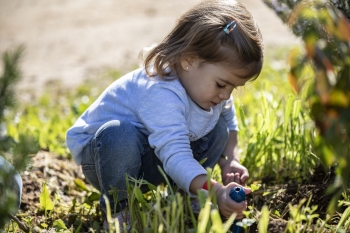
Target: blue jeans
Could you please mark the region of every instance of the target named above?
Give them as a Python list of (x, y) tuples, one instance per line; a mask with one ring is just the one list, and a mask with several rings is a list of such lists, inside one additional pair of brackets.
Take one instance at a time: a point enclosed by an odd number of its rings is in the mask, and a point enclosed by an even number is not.
[[(22, 180), (19, 174), (11, 164), (5, 159), (1, 156), (0, 157), (0, 170), (3, 175), (5, 175), (6, 179), (5, 180), (1, 180), (0, 185), (0, 199), (4, 201), (5, 201), (5, 208), (13, 214), (15, 215), (17, 212), (20, 206), (21, 199), (22, 193)], [(5, 192), (5, 188), (9, 190), (12, 191), (14, 195), (15, 200), (13, 201), (15, 201), (14, 205), (11, 205), (9, 210), (8, 208), (9, 206), (6, 206), (8, 199), (9, 198), (8, 193)], [(0, 201), (0, 205), (3, 202), (1, 201)], [(0, 209), (4, 207), (0, 206)]]
[[(87, 144), (83, 150), (82, 167), (85, 176), (92, 186), (108, 197), (113, 212), (115, 203), (112, 195), (107, 192), (113, 187), (118, 190), (116, 204), (116, 211), (118, 212), (126, 207), (127, 203), (126, 180), (125, 173), (130, 177), (146, 180), (154, 185), (158, 185), (164, 182), (164, 179), (158, 170), (157, 165), (163, 168), (162, 164), (150, 146), (148, 141), (148, 137), (142, 133), (133, 125), (130, 122), (114, 120), (107, 123), (100, 127), (91, 141)], [(207, 160), (201, 165), (206, 168), (208, 167), (212, 168), (218, 163), (228, 139), (228, 130), (227, 125), (224, 119), (220, 118), (217, 124), (212, 131), (200, 139), (190, 143), (194, 158), (198, 161), (205, 159)], [(106, 213), (106, 206), (101, 194), (100, 204), (102, 211)], [(147, 186), (141, 188), (143, 192), (147, 192)]]

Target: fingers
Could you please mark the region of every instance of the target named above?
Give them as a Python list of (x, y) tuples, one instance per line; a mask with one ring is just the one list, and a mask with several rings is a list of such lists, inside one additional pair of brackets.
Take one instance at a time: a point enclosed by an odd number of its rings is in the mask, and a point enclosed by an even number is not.
[(249, 194), (252, 193), (252, 189), (251, 188), (243, 187), (243, 188), (245, 192), (245, 194)]
[(243, 218), (244, 216), (243, 211), (245, 211), (247, 207), (247, 203), (245, 202), (238, 203), (232, 200), (228, 200), (225, 205), (221, 206), (221, 209), (219, 205), (219, 209), (222, 215), (228, 218), (229, 217), (234, 213), (238, 214), (237, 215), (236, 218), (239, 219)]
[(247, 180), (249, 176), (248, 172), (246, 172), (242, 174), (244, 175), (240, 175), (239, 173), (229, 173), (225, 176), (223, 181), (225, 185), (230, 183), (234, 182), (243, 186), (247, 185), (246, 184), (246, 180)]
[(243, 173), (240, 177), (240, 182), (238, 182), (244, 186), (246, 185), (246, 182), (249, 177), (249, 174), (247, 170), (243, 170)]
[(229, 173), (225, 175), (225, 179), (224, 179), (226, 184), (228, 184), (234, 182), (239, 184), (241, 183), (240, 180), (240, 174), (238, 173)]
[(224, 184), (226, 185), (232, 182), (234, 182), (234, 174), (232, 173), (227, 173), (225, 176), (224, 180)]
[(234, 181), (233, 182), (240, 184), (241, 184), (240, 174), (239, 173), (235, 173), (233, 179)]

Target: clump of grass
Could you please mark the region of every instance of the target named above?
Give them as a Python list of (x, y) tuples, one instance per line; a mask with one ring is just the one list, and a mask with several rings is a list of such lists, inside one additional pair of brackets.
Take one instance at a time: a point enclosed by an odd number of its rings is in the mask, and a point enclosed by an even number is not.
[[(215, 193), (209, 192), (210, 193), (200, 192), (198, 196), (199, 201), (202, 208), (198, 216), (195, 216), (191, 207), (192, 197), (183, 192), (179, 191), (176, 187), (172, 187), (169, 182), (164, 186), (155, 186), (144, 180), (137, 180), (126, 177), (127, 182), (128, 204), (127, 212), (130, 213), (132, 227), (130, 232), (196, 232), (200, 233), (209, 232), (223, 233), (229, 231), (236, 215), (234, 214), (228, 219), (223, 222), (216, 204), (216, 200)], [(109, 221), (109, 232), (119, 232), (119, 223), (111, 218), (111, 214), (107, 214)], [(147, 185), (150, 190), (147, 194), (142, 194), (141, 189), (142, 185)], [(125, 226), (124, 227), (124, 232), (128, 232)]]
[(259, 79), (247, 85), (236, 98), (236, 107), (240, 125), (240, 131), (239, 133), (241, 153), (244, 160), (243, 163), (249, 169), (251, 180), (257, 180), (261, 179), (280, 182), (300, 178), (306, 178), (312, 173), (313, 169), (319, 162), (319, 158), (315, 155), (313, 147), (314, 129), (314, 125), (310, 119), (308, 111), (303, 108), (302, 99), (293, 92), (289, 85), (287, 78), (287, 67), (280, 64), (275, 68), (266, 64), (259, 78)]

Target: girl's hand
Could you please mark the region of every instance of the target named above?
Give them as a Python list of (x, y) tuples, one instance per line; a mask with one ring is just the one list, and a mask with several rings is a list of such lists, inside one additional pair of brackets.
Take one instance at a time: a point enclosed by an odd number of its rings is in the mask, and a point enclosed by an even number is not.
[(234, 182), (243, 186), (247, 185), (246, 184), (246, 180), (248, 179), (249, 175), (247, 168), (242, 165), (237, 161), (235, 160), (230, 161), (232, 162), (227, 161), (223, 164), (221, 164), (222, 177), (222, 181), (224, 185), (228, 185), (229, 183)]
[[(247, 208), (247, 202), (243, 201), (245, 202), (238, 203), (232, 200), (229, 195), (231, 189), (240, 185), (236, 183), (231, 183), (225, 186), (221, 186), (217, 189), (216, 190), (217, 201), (220, 213), (225, 217), (228, 218), (234, 213), (236, 213), (237, 214), (236, 219), (240, 219), (244, 217), (243, 210), (244, 212)], [(243, 188), (246, 194), (248, 194), (252, 192), (253, 191), (249, 188)]]

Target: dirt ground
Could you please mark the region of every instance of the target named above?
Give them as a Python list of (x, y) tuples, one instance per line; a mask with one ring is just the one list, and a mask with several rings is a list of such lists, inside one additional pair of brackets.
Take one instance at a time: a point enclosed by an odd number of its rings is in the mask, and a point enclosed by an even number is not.
[[(70, 206), (74, 198), (78, 201), (76, 202), (81, 204), (86, 197), (86, 191), (78, 191), (75, 184), (75, 179), (79, 179), (84, 180), (88, 189), (94, 190), (86, 181), (80, 169), (73, 161), (62, 158), (58, 158), (47, 152), (41, 151), (32, 158), (31, 166), (22, 174), (23, 184), (23, 193), (21, 205), (19, 212), (21, 216), (29, 215), (33, 217), (35, 223), (42, 222), (44, 219), (43, 213), (38, 211), (41, 188), (44, 182), (47, 184), (52, 196), (57, 193), (60, 197), (60, 205), (65, 206)], [(297, 205), (303, 199), (310, 200), (309, 206), (318, 205), (318, 213), (323, 220), (326, 214), (326, 209), (331, 197), (324, 194), (326, 189), (334, 180), (334, 172), (325, 172), (323, 167), (317, 167), (314, 173), (307, 182), (300, 182), (296, 183), (290, 182), (278, 185), (267, 185), (261, 190), (256, 191), (253, 195), (249, 195), (247, 199), (249, 205), (254, 206), (260, 211), (263, 205), (268, 205), (270, 212), (277, 211), (282, 215), (279, 217), (272, 215), (268, 225), (268, 233), (281, 233), (285, 231), (289, 217), (288, 204)], [(102, 222), (101, 214), (97, 216), (91, 215), (88, 220), (84, 221), (81, 232), (88, 232), (91, 224), (94, 221)], [(75, 212), (61, 217), (69, 228), (74, 223), (76, 216)], [(257, 224), (253, 224), (248, 231), (254, 233), (258, 232)], [(336, 226), (337, 222), (330, 221), (329, 224)], [(312, 232), (312, 226), (310, 226), (307, 232)], [(264, 195), (265, 191), (271, 193), (270, 195)]]
[[(26, 89), (40, 90), (45, 83), (51, 80), (60, 80), (64, 85), (73, 86), (83, 82), (86, 78), (90, 78), (109, 68), (117, 69), (126, 72), (139, 63), (138, 55), (142, 48), (161, 41), (164, 36), (169, 32), (180, 15), (199, 1), (197, 0), (135, 0), (131, 1), (117, 0), (105, 0), (101, 1), (87, 0), (10, 0), (0, 0), (0, 53), (24, 43), (26, 47), (22, 65), (24, 76), (19, 86)], [(241, 0), (252, 13), (261, 28), (265, 43), (267, 53), (277, 46), (289, 46), (299, 42), (277, 17), (273, 11), (266, 7), (261, 0)]]

